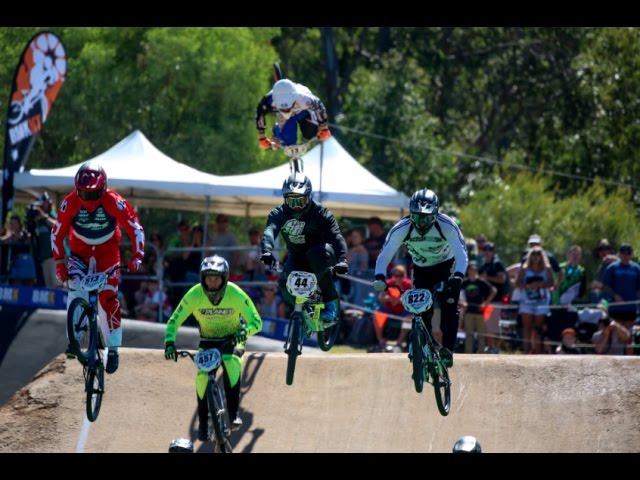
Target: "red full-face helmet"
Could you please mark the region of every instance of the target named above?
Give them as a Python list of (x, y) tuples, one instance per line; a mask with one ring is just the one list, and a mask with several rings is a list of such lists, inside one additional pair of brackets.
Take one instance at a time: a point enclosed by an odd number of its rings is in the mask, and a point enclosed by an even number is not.
[(85, 162), (80, 167), (75, 177), (75, 187), (78, 195), (82, 200), (91, 201), (98, 200), (104, 193), (107, 187), (107, 176), (102, 166), (94, 162)]

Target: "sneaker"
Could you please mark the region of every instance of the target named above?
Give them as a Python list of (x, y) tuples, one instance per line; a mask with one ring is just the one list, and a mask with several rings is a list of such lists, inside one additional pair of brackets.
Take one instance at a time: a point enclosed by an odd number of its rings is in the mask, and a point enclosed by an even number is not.
[(442, 360), (445, 367), (450, 369), (453, 365), (453, 356), (451, 352), (451, 351), (444, 347), (442, 347), (439, 352), (441, 360)]
[(208, 422), (206, 423), (199, 423), (198, 434), (197, 438), (199, 439), (197, 440), (204, 442), (209, 440), (208, 427)]
[(117, 351), (113, 350), (109, 350), (108, 353), (106, 369), (105, 368), (106, 373), (111, 374), (115, 373), (118, 368), (119, 364), (119, 355)]
[(235, 417), (231, 424), (231, 431), (236, 431), (240, 429), (242, 427), (243, 423), (243, 422), (239, 415)]
[(320, 318), (325, 328), (329, 327), (335, 324), (337, 318), (338, 300), (333, 300), (325, 303), (325, 306), (321, 313)]

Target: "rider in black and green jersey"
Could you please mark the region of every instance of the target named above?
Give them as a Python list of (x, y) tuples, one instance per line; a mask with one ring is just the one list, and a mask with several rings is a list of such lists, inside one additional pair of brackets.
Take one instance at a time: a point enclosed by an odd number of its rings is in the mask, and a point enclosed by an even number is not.
[[(165, 358), (177, 361), (177, 354), (174, 344), (179, 328), (191, 313), (198, 323), (201, 337), (199, 349), (217, 348), (222, 352), (224, 376), (224, 385), (228, 409), (233, 431), (241, 427), (242, 421), (238, 415), (240, 392), (241, 358), (244, 352), (247, 337), (260, 332), (262, 328), (262, 320), (252, 300), (240, 287), (229, 281), (229, 266), (226, 260), (218, 255), (203, 258), (201, 265), (201, 281), (190, 289), (184, 296), (168, 321), (165, 338)], [(196, 382), (199, 424), (198, 439), (204, 441), (208, 438), (208, 408), (205, 396), (208, 379), (208, 373), (198, 372)], [(235, 348), (228, 343), (224, 343), (230, 336), (235, 336), (236, 344)]]

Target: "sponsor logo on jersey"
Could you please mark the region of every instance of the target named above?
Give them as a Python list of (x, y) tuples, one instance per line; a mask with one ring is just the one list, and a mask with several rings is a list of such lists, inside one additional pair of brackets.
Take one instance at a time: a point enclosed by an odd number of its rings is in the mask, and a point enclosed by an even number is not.
[(60, 206), (60, 210), (61, 212), (65, 212), (67, 209), (67, 199), (63, 200)]
[(236, 309), (232, 308), (202, 308), (198, 310), (204, 316), (215, 316), (213, 315), (228, 316), (233, 315)]
[(305, 237), (303, 233), (306, 223), (302, 221), (295, 219), (290, 219), (283, 225), (282, 230), (283, 233), (286, 234), (290, 242), (296, 244), (302, 244), (306, 243)]
[(120, 210), (125, 210), (126, 207), (125, 200), (121, 198), (122, 199), (117, 200), (117, 208)]

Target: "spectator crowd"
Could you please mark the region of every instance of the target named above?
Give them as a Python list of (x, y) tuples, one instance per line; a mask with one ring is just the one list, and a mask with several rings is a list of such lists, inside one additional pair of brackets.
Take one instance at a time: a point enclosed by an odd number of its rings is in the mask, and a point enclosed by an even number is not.
[[(518, 262), (506, 266), (501, 259), (498, 247), (483, 235), (467, 239), (468, 270), (461, 289), (458, 351), (496, 353), (503, 351), (519, 351), (530, 354), (549, 353), (575, 354), (588, 353), (624, 355), (638, 354), (640, 339), (638, 307), (640, 288), (640, 265), (634, 261), (634, 248), (625, 242), (616, 249), (604, 238), (592, 250), (597, 267), (593, 278), (588, 278), (581, 246), (573, 245), (564, 252), (561, 260), (545, 248), (541, 236), (532, 233)], [(239, 283), (251, 296), (263, 317), (286, 319), (289, 313), (276, 285), (277, 276), (260, 262), (261, 229), (252, 227), (240, 242), (229, 228), (229, 217), (219, 213), (207, 230), (201, 225), (180, 221), (168, 241), (158, 232), (148, 232), (146, 253), (140, 273), (123, 275), (120, 297), (124, 317), (166, 322), (183, 293), (199, 280), (199, 268), (203, 254), (217, 253), (227, 259), (231, 268), (230, 280)], [(411, 316), (405, 311), (400, 300), (400, 292), (411, 288), (411, 257), (402, 248), (388, 269), (387, 285), (395, 287), (378, 294), (363, 284), (341, 279), (337, 281), (343, 302), (343, 319), (339, 341), (373, 351), (406, 351)], [(1, 283), (58, 287), (51, 252), (50, 232), (57, 216), (51, 200), (46, 193), (29, 206), (24, 220), (15, 215), (9, 217), (6, 227), (0, 230), (0, 262), (5, 275)], [(376, 260), (386, 239), (385, 223), (373, 216), (363, 225), (343, 230), (348, 248), (347, 259), (351, 275), (371, 281)], [(439, 306), (435, 303), (432, 324), (433, 337), (441, 341)], [(130, 254), (124, 247), (123, 260)]]

